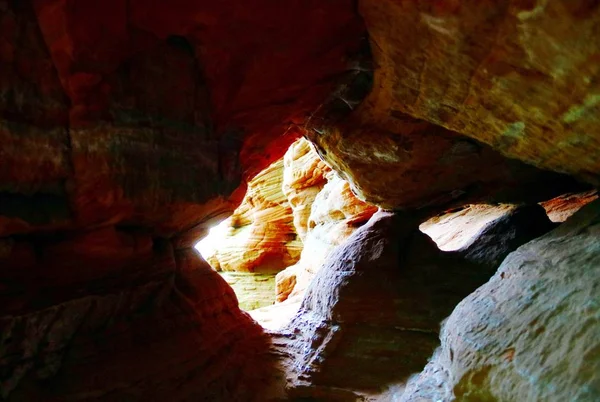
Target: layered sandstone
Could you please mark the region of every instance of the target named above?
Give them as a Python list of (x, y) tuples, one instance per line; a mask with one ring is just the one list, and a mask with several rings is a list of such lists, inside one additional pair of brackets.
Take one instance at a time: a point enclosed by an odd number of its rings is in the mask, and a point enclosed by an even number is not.
[(280, 159), (261, 172), (248, 183), (248, 190), (241, 204), (228, 219), (225, 224), (227, 232), (221, 239), (211, 239), (215, 244), (214, 254), (204, 257), (217, 271), (228, 271), (266, 273), (276, 273), (293, 264), (298, 260), (303, 245), (296, 233), (292, 209), (288, 200), (282, 191), (283, 173), (283, 160)]
[(294, 225), (299, 236), (304, 241), (307, 231), (309, 230), (308, 225), (312, 205), (317, 195), (323, 188), (327, 181), (325, 175), (332, 170), (318, 156), (315, 152), (311, 143), (305, 139), (301, 138), (292, 144), (284, 156), (284, 164), (282, 189), (290, 204), (293, 210), (294, 220)]
[(354, 195), (348, 183), (327, 167), (305, 139), (294, 143), (285, 155), (286, 165), (284, 172), (284, 191), (294, 207), (294, 221), (298, 233), (302, 233), (303, 248), (300, 260), (277, 275), (277, 301), (281, 302), (291, 297), (298, 297), (303, 294), (316, 272), (320, 269), (330, 252), (345, 241), (356, 229), (366, 222), (378, 208), (360, 200)]

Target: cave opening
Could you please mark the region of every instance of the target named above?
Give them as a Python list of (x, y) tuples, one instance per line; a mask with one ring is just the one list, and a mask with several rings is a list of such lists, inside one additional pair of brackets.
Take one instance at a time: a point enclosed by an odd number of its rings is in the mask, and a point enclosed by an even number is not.
[[(302, 139), (292, 144), (284, 156), (270, 165), (249, 181), (247, 192), (241, 203), (232, 215), (210, 229), (207, 235), (195, 245), (196, 250), (235, 292), (240, 307), (266, 329), (276, 331), (285, 327), (299, 310), (305, 294), (313, 279), (322, 268), (337, 247), (344, 244), (355, 231), (369, 221), (379, 208), (361, 200), (355, 195), (347, 181), (342, 178), (323, 161), (309, 141)], [(465, 260), (490, 272), (489, 277), (510, 251), (552, 229), (578, 208), (582, 199), (591, 200), (597, 196), (591, 193), (575, 196), (576, 201), (565, 202), (553, 200), (544, 203), (528, 205), (498, 204), (469, 204), (444, 212), (421, 223), (418, 229), (434, 242), (441, 254), (459, 261)], [(427, 253), (434, 253), (429, 247)]]

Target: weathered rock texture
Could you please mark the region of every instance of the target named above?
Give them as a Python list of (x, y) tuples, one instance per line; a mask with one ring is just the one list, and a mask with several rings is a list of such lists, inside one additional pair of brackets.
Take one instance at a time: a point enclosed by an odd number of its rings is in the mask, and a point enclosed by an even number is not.
[(521, 247), (507, 258), (490, 281), (460, 303), (446, 322), (441, 335), (442, 347), (423, 373), (408, 387), (403, 399), (407, 401), (434, 400), (449, 401), (454, 397), (463, 401), (499, 400), (506, 401), (540, 400), (549, 401), (579, 400), (590, 401), (600, 399), (600, 355), (600, 321), (598, 315), (600, 296), (600, 203), (596, 201), (581, 210), (557, 229)]
[(430, 236), (442, 250), (454, 251), (470, 261), (494, 267), (499, 266), (506, 256), (520, 245), (544, 234), (555, 227), (546, 214), (544, 208), (537, 204), (520, 206), (512, 205), (471, 205), (463, 209), (433, 218), (420, 225), (420, 230)]
[[(242, 200), (246, 182), (278, 158), (297, 136), (306, 133), (317, 145), (317, 150), (364, 201), (406, 210), (406, 215), (423, 220), (453, 206), (485, 200), (533, 203), (575, 190), (573, 180), (538, 168), (567, 173), (594, 185), (600, 184), (598, 61), (600, 7), (593, 1), (443, 0), (429, 3), (404, 0), (206, 1), (148, 1), (0, 0), (0, 295), (1, 347), (0, 394), (10, 400), (269, 400), (262, 388), (269, 368), (260, 362), (269, 345), (256, 325), (238, 309), (230, 289), (189, 250), (213, 223), (232, 213)], [(593, 266), (584, 275), (570, 270), (596, 263), (592, 226), (557, 240), (569, 259), (556, 259), (551, 246), (519, 262), (541, 277), (539, 301), (564, 297), (567, 309), (543, 313), (557, 314), (530, 353), (542, 359), (541, 346), (551, 350), (546, 361), (524, 360), (519, 374), (536, 365), (532, 373), (559, 379), (557, 389), (585, 399), (598, 388), (587, 372), (574, 369), (581, 360), (597, 372), (597, 353), (575, 342), (569, 350), (553, 343), (579, 313), (586, 320), (597, 314), (591, 287), (569, 294), (572, 285), (595, 286)], [(323, 367), (321, 375), (307, 371), (318, 384), (327, 384), (345, 356), (352, 356), (354, 370), (386, 359), (362, 342), (353, 355), (355, 339), (369, 339), (368, 328), (380, 328), (379, 300), (397, 296), (387, 286), (386, 268), (365, 284), (368, 310), (356, 309), (353, 337), (343, 338), (330, 361), (318, 361), (336, 342), (320, 342), (322, 334), (333, 334), (344, 321), (325, 320), (314, 343), (305, 338), (307, 360)], [(460, 386), (455, 391), (469, 396), (471, 377), (459, 373), (465, 368), (482, 373), (479, 361), (491, 364), (479, 390), (504, 395), (545, 395), (546, 390), (514, 380), (515, 371), (496, 364), (496, 347), (474, 338), (490, 355), (456, 370)], [(429, 319), (448, 306), (427, 303), (431, 300), (461, 298), (462, 284), (449, 278), (447, 293), (437, 291), (436, 279), (416, 272), (422, 293), (432, 299), (411, 298), (407, 322), (419, 324), (420, 306), (430, 306)], [(371, 270), (361, 268), (355, 276), (343, 266), (325, 273), (320, 284), (341, 283), (340, 291), (331, 295), (336, 312), (348, 312), (343, 301), (361, 307), (352, 294)], [(520, 288), (521, 281), (500, 297), (510, 314), (507, 329), (517, 328), (530, 315), (513, 307), (534, 290)], [(356, 387), (371, 387), (392, 375), (375, 367), (371, 376), (347, 370)], [(499, 335), (497, 346), (516, 348), (512, 365), (521, 364), (522, 344), (504, 345), (516, 336), (484, 327), (480, 334)], [(323, 316), (329, 314), (325, 297), (307, 299), (307, 309)], [(582, 321), (581, 334), (596, 330), (596, 321)], [(465, 313), (464, 325), (486, 323)], [(363, 254), (357, 267), (371, 266), (371, 258)], [(494, 305), (492, 297), (477, 303), (477, 309)], [(370, 243), (371, 256), (379, 256), (378, 245)], [(431, 243), (430, 248), (427, 259), (439, 255)], [(394, 349), (388, 353), (398, 356), (411, 351)], [(383, 315), (397, 312), (384, 304)], [(547, 271), (555, 263), (562, 269)]]
[[(573, 174), (600, 185), (600, 158), (597, 152), (600, 147), (600, 90), (598, 54), (600, 10), (597, 2), (582, 0), (537, 1), (479, 0), (457, 1), (448, 0), (427, 4), (411, 1), (378, 1), (364, 0), (359, 2), (359, 9), (368, 27), (374, 58), (377, 62), (374, 90), (362, 105), (359, 114), (363, 123), (376, 122), (380, 128), (402, 126), (403, 116), (411, 116), (465, 135), (491, 146), (502, 153), (540, 167)], [(479, 151), (464, 149), (451, 152), (445, 155), (465, 156), (465, 162), (472, 163)], [(412, 136), (402, 135), (412, 146), (412, 153), (418, 152), (419, 144), (427, 139), (417, 140)], [(437, 149), (453, 149), (440, 144)], [(369, 112), (371, 120), (364, 120)], [(397, 139), (400, 148), (404, 142)]]
[(598, 190), (592, 190), (587, 192), (574, 194), (566, 194), (541, 203), (551, 221), (556, 222), (564, 222), (582, 207), (598, 198)]
[(319, 158), (310, 142), (302, 138), (292, 144), (284, 156), (283, 185), (283, 191), (289, 202), (293, 210), (294, 220), (294, 225), (299, 236), (304, 241), (308, 229), (308, 224), (312, 205), (317, 195), (323, 188), (327, 182), (325, 175), (332, 170)]
[(298, 260), (302, 247), (302, 243), (296, 233), (291, 207), (282, 191), (283, 171), (283, 160), (280, 159), (261, 172), (248, 183), (248, 190), (241, 204), (227, 221), (228, 232), (223, 238), (215, 240), (217, 244), (213, 255), (205, 256), (208, 262), (217, 270), (226, 271), (275, 273), (293, 264)]
[(275, 304), (275, 274), (245, 273), (247, 272), (221, 272), (220, 274), (231, 287), (235, 293), (239, 304), (239, 308), (248, 311)]
[[(246, 400), (264, 387), (273, 375), (265, 355), (269, 340), (255, 322), (240, 313), (234, 293), (215, 271), (189, 251), (174, 252), (167, 241), (153, 247), (139, 235), (136, 250), (134, 239), (126, 233), (111, 233), (104, 230), (88, 235), (88, 247), (82, 249), (80, 238), (62, 240), (45, 249), (38, 265), (26, 266), (24, 243), (15, 242), (3, 248), (2, 263), (4, 279), (8, 272), (25, 276), (37, 271), (38, 288), (18, 288), (11, 282), (12, 298), (2, 304), (5, 313), (0, 322), (0, 396), (10, 401), (39, 400), (191, 400)], [(6, 249), (20, 256), (21, 266), (6, 261)], [(117, 283), (129, 279), (127, 288), (120, 288)], [(136, 255), (138, 263), (132, 266), (131, 258)], [(111, 238), (123, 241), (117, 244), (109, 242)]]
[(316, 128), (307, 132), (327, 162), (350, 182), (359, 197), (387, 208), (448, 208), (451, 204), (485, 200), (497, 202), (540, 201), (567, 191), (569, 186), (565, 177), (542, 172), (518, 161), (573, 174), (597, 185), (600, 175), (599, 93), (597, 53), (600, 40), (597, 28), (600, 10), (593, 1), (460, 1), (447, 0), (428, 4), (413, 1), (361, 0), (358, 8), (368, 27), (375, 68), (373, 89), (362, 103), (345, 119), (328, 124), (316, 119)]
[(428, 237), (414, 229), (415, 223), (409, 216), (378, 212), (363, 226), (353, 233), (343, 245), (335, 249), (318, 272), (308, 290), (299, 313), (276, 339), (276, 344), (290, 355), (288, 364), (291, 371), (288, 385), (290, 394), (296, 397), (322, 396), (322, 400), (336, 400), (333, 395), (341, 391), (347, 394), (344, 400), (355, 400), (356, 395), (381, 392), (388, 384), (406, 380), (411, 373), (420, 371), (436, 346), (439, 324), (459, 301), (491, 276), (493, 271), (465, 261), (461, 257), (440, 251)]
[(498, 219), (514, 210), (517, 206), (510, 204), (491, 205), (487, 204), (474, 204), (467, 205), (431, 218), (419, 226), (419, 229), (433, 239), (440, 249), (446, 251), (457, 250), (465, 246), (476, 237), (477, 233), (488, 224)]
[(294, 126), (303, 124), (342, 83), (348, 84), (364, 49), (365, 28), (352, 1), (277, 3), (268, 0), (204, 2), (181, 0), (169, 3), (140, 1), (0, 0), (0, 297), (1, 343), (0, 395), (11, 400), (264, 400), (262, 377), (268, 370), (261, 359), (269, 344), (260, 327), (239, 310), (230, 288), (188, 249), (217, 220), (231, 213), (243, 198), (245, 182), (281, 156), (298, 134)]
[(307, 141), (302, 139), (296, 142), (285, 155), (286, 165), (284, 171), (284, 190), (294, 208), (294, 220), (298, 233), (302, 233), (303, 248), (300, 260), (277, 275), (277, 300), (281, 302), (290, 297), (302, 296), (310, 282), (331, 251), (346, 240), (353, 232), (370, 218), (377, 208), (356, 198), (347, 182), (331, 171), (323, 163)]

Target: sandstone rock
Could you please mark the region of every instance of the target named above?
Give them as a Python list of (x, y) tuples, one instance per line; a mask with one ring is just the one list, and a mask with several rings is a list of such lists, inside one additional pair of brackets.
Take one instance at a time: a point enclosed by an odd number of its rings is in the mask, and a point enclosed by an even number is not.
[(270, 331), (277, 331), (288, 325), (292, 318), (297, 314), (302, 302), (302, 297), (296, 296), (297, 297), (288, 298), (283, 302), (249, 311), (248, 314), (264, 328)]
[[(0, 367), (1, 371), (0, 394), (2, 398), (11, 401), (63, 399), (67, 396), (72, 400), (127, 400), (132, 398), (142, 400), (250, 400), (273, 375), (267, 360), (268, 340), (262, 333), (262, 329), (238, 309), (235, 295), (218, 274), (189, 250), (176, 252), (166, 243), (152, 251), (142, 247), (137, 256), (151, 251), (152, 259), (121, 259), (122, 266), (106, 265), (104, 271), (99, 270), (103, 264), (111, 264), (112, 260), (97, 261), (98, 266), (65, 265), (63, 278), (55, 278), (55, 284), (40, 280), (36, 293), (37, 300), (0, 319)], [(57, 271), (57, 265), (47, 265), (27, 267), (29, 272)], [(82, 270), (79, 283), (66, 283), (74, 266)], [(64, 259), (59, 250), (66, 250), (64, 242), (55, 246), (51, 258)], [(198, 370), (209, 364), (210, 370)], [(122, 275), (115, 278), (115, 273), (122, 271)], [(92, 251), (100, 256), (101, 249)]]
[(422, 369), (437, 343), (436, 337), (440, 323), (460, 300), (492, 275), (493, 271), (465, 261), (458, 256), (441, 252), (429, 238), (414, 229), (416, 223), (409, 216), (378, 212), (363, 226), (354, 232), (344, 244), (334, 250), (316, 275), (307, 292), (299, 312), (292, 322), (274, 339), (278, 351), (288, 354), (289, 393), (298, 397), (309, 397), (336, 390), (346, 392), (346, 400), (353, 400), (351, 394), (362, 395), (380, 391), (390, 383), (406, 380), (411, 373)]
[(592, 190), (587, 192), (574, 194), (566, 194), (541, 203), (552, 222), (564, 222), (572, 215), (582, 207), (592, 201), (598, 198), (598, 194), (597, 190)]
[(508, 401), (538, 400), (551, 401), (578, 400), (593, 401), (600, 397), (598, 386), (600, 367), (600, 357), (597, 352), (600, 344), (600, 329), (598, 315), (600, 276), (600, 203), (596, 201), (578, 212), (565, 223), (546, 235), (528, 243), (508, 256), (491, 280), (460, 303), (446, 322), (441, 335), (442, 346), (426, 369), (408, 388), (402, 400), (411, 401), (424, 400), (414, 394), (424, 384), (433, 382), (430, 376), (436, 370), (440, 386), (426, 396), (430, 400), (450, 401), (454, 398), (464, 401), (497, 400)]
[(516, 206), (512, 204), (488, 205), (490, 204), (470, 204), (431, 218), (419, 226), (419, 229), (433, 239), (440, 249), (446, 251), (457, 250), (465, 246), (475, 238), (477, 234), (488, 224), (498, 219), (514, 210)]
[(291, 296), (301, 296), (307, 288), (315, 274), (321, 267), (332, 250), (344, 242), (356, 229), (362, 225), (377, 211), (377, 207), (361, 201), (353, 194), (348, 183), (333, 172), (326, 173), (327, 183), (316, 196), (311, 206), (311, 210), (307, 225), (307, 232), (304, 237), (302, 253), (298, 262), (293, 266), (287, 268), (277, 275), (277, 300), (282, 301)]
[(438, 245), (440, 249), (448, 251), (453, 250), (468, 260), (493, 267), (498, 267), (507, 255), (521, 245), (544, 234), (556, 226), (549, 220), (544, 209), (537, 204), (520, 206), (512, 205), (471, 205), (463, 209), (433, 218), (420, 225), (420, 230), (429, 235)]
[(534, 203), (577, 189), (577, 184), (565, 176), (542, 171), (531, 166), (574, 174), (592, 183), (598, 183), (600, 172), (598, 117), (596, 97), (598, 68), (594, 60), (597, 54), (599, 9), (584, 0), (554, 2), (550, 5), (525, 2), (468, 0), (464, 2), (444, 1), (429, 5), (408, 1), (362, 0), (358, 8), (368, 28), (375, 69), (373, 89), (360, 105), (349, 106), (350, 116), (335, 122), (308, 127), (307, 136), (314, 142), (325, 161), (348, 180), (359, 197), (387, 209), (431, 209), (434, 214), (457, 205), (477, 202)]
[(218, 245), (215, 249), (213, 255), (206, 256), (207, 261), (217, 270), (228, 271), (276, 273), (298, 261), (302, 247), (302, 243), (297, 237), (294, 225), (292, 211), (286, 197), (281, 190), (283, 177), (283, 159), (275, 162), (249, 182), (246, 195), (242, 203), (228, 220), (226, 224), (228, 231), (224, 237), (215, 241)]
[[(600, 177), (599, 82), (600, 67), (597, 61), (600, 13), (597, 2), (583, 0), (555, 1), (442, 1), (424, 5), (416, 1), (366, 0), (360, 2), (360, 11), (368, 28), (374, 59), (378, 67), (373, 91), (361, 106), (360, 114), (363, 124), (373, 122), (379, 127), (392, 129), (402, 125), (403, 116), (412, 116), (468, 136), (492, 147), (505, 155), (546, 169), (573, 174), (597, 185)], [(402, 135), (392, 142), (415, 155), (422, 141), (414, 135)], [(464, 148), (448, 154), (458, 158), (471, 152)], [(474, 163), (471, 157), (465, 157), (464, 163)], [(427, 139), (432, 146), (435, 137)]]
[(234, 291), (238, 300), (239, 308), (248, 311), (275, 304), (275, 274), (263, 274), (240, 272), (222, 272), (221, 275)]
[[(432, 3), (387, 0), (275, 2), (268, 0), (204, 2), (177, 0), (171, 3), (139, 1), (0, 0), (0, 343), (0, 394), (10, 400), (268, 400), (266, 381), (274, 375), (262, 359), (269, 346), (259, 327), (237, 308), (234, 295), (219, 275), (191, 257), (190, 246), (216, 222), (231, 214), (244, 198), (246, 182), (282, 155), (293, 140), (306, 131), (321, 154), (350, 184), (358, 198), (423, 217), (472, 201), (536, 202), (579, 189), (571, 179), (524, 164), (568, 173), (597, 186), (599, 173), (597, 25), (600, 9), (593, 1), (443, 1)], [(330, 400), (359, 397), (356, 392), (326, 385), (351, 346), (352, 335), (341, 344), (311, 390)], [(336, 331), (325, 321), (305, 354), (320, 357), (338, 338), (319, 351), (321, 335)], [(376, 371), (363, 378), (349, 369), (358, 387), (369, 387), (390, 373)], [(551, 356), (572, 356), (575, 363), (592, 353), (575, 344), (572, 353), (557, 347)], [(368, 339), (368, 325), (355, 325), (356, 339)], [(366, 284), (372, 307), (375, 283), (388, 283), (382, 277)], [(373, 350), (360, 343), (356, 350), (367, 358)], [(372, 93), (359, 105), (371, 86), (372, 69), (376, 69)], [(585, 372), (570, 382), (571, 387), (586, 379)], [(470, 392), (467, 379), (456, 389)], [(575, 240), (592, 233), (571, 233)], [(577, 317), (570, 309), (559, 317)], [(368, 32), (372, 53), (364, 44)], [(432, 298), (461, 296), (441, 293)]]
[(293, 143), (284, 156), (283, 185), (283, 191), (289, 202), (293, 210), (294, 218), (294, 225), (299, 236), (304, 241), (308, 227), (308, 222), (312, 205), (318, 193), (320, 192), (327, 181), (325, 174), (331, 170), (319, 157), (313, 149), (311, 143), (302, 138)]
[(455, 251), (467, 260), (494, 268), (498, 267), (509, 253), (521, 245), (546, 233), (556, 226), (548, 218), (543, 208), (536, 204), (517, 207), (503, 216), (487, 224), (466, 245)]

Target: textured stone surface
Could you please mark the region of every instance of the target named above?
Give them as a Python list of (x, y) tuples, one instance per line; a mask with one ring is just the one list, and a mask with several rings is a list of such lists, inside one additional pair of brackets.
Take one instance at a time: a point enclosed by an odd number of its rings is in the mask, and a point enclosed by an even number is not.
[[(299, 313), (275, 339), (277, 348), (289, 354), (289, 393), (297, 397), (314, 397), (324, 393), (323, 400), (355, 400), (353, 394), (359, 395), (380, 392), (391, 383), (405, 381), (411, 373), (420, 371), (436, 346), (439, 324), (462, 298), (488, 279), (493, 271), (470, 263), (455, 255), (441, 252), (430, 239), (414, 229), (416, 223), (407, 216), (378, 212), (367, 223), (352, 234), (344, 244), (336, 249), (317, 273), (307, 292)], [(331, 393), (346, 393), (345, 399), (332, 399)]]
[(488, 224), (514, 210), (516, 206), (512, 204), (488, 205), (490, 204), (470, 204), (431, 218), (419, 226), (419, 229), (433, 239), (440, 249), (446, 251), (458, 250), (469, 243), (477, 234), (478, 232)]
[(538, 204), (520, 206), (512, 205), (471, 205), (463, 209), (433, 218), (420, 225), (420, 230), (430, 236), (442, 250), (453, 250), (468, 260), (492, 267), (498, 267), (506, 256), (520, 245), (544, 234), (555, 227), (546, 214), (545, 210)]
[[(600, 131), (600, 88), (598, 54), (600, 11), (597, 2), (584, 0), (534, 1), (491, 0), (443, 1), (427, 4), (413, 1), (361, 0), (359, 10), (368, 28), (374, 58), (378, 66), (373, 91), (361, 106), (360, 115), (370, 114), (370, 120), (385, 128), (401, 124), (402, 115), (409, 115), (463, 134), (492, 146), (504, 154), (543, 168), (570, 173), (600, 185)], [(414, 141), (413, 154), (418, 147), (418, 142)], [(464, 149), (459, 154), (470, 153)], [(400, 147), (404, 143), (397, 138)]]
[(596, 184), (600, 171), (597, 92), (598, 10), (595, 3), (583, 0), (570, 1), (462, 1), (446, 0), (427, 5), (413, 1), (361, 0), (358, 7), (369, 31), (374, 67), (373, 89), (360, 105), (349, 107), (354, 110), (347, 118), (310, 130), (308, 134), (326, 161), (349, 181), (360, 198), (388, 208), (410, 209), (428, 207), (438, 211), (469, 202), (537, 202), (570, 191), (564, 177), (542, 172), (516, 160), (521, 160), (539, 167), (572, 174)]
[(319, 157), (314, 150), (310, 142), (302, 138), (292, 144), (284, 156), (283, 187), (283, 191), (289, 202), (293, 210), (294, 220), (294, 225), (298, 234), (303, 241), (308, 230), (308, 223), (312, 205), (317, 195), (322, 189), (327, 182), (325, 175), (331, 170)]
[(563, 222), (565, 221), (583, 206), (598, 198), (598, 190), (592, 190), (584, 193), (566, 194), (541, 203), (552, 222)]
[[(175, 251), (166, 243), (154, 249), (142, 248), (137, 253), (148, 258), (121, 259), (121, 265), (115, 266), (114, 259), (96, 260), (97, 264), (80, 273), (79, 282), (66, 285), (65, 278), (81, 262), (75, 260), (64, 266), (63, 278), (52, 278), (63, 287), (41, 281), (29, 304), (20, 306), (10, 305), (15, 311), (0, 318), (0, 366), (1, 370), (0, 395), (10, 401), (63, 399), (78, 400), (247, 400), (270, 381), (273, 374), (267, 360), (269, 341), (259, 326), (240, 311), (234, 294), (217, 273), (190, 251)], [(67, 240), (45, 250), (48, 259), (26, 268), (40, 272), (53, 267), (51, 258), (62, 261), (65, 253), (72, 258), (79, 257)], [(137, 254), (123, 246), (121, 256)], [(208, 364), (211, 370), (202, 370)]]
[[(416, 379), (403, 399), (409, 401), (424, 400), (414, 391), (428, 389), (425, 399), (448, 401), (454, 397), (464, 401), (496, 400), (509, 401), (535, 400), (554, 401), (574, 400), (591, 401), (600, 398), (599, 380), (600, 366), (600, 322), (598, 314), (600, 278), (600, 203), (596, 201), (577, 213), (557, 229), (523, 246), (508, 256), (491, 280), (460, 303), (446, 322), (441, 335), (442, 346), (423, 374)], [(430, 387), (437, 381), (440, 387)]]
[(303, 247), (300, 260), (294, 265), (277, 274), (277, 300), (282, 301), (290, 297), (301, 296), (309, 285), (315, 274), (321, 267), (330, 253), (347, 239), (356, 229), (362, 225), (377, 211), (377, 207), (361, 201), (353, 194), (348, 183), (333, 172), (328, 172), (326, 176), (327, 183), (316, 196), (311, 206), (307, 224), (307, 231), (303, 239)]
[(239, 304), (239, 308), (248, 311), (275, 304), (275, 274), (245, 273), (247, 272), (222, 272), (220, 274), (223, 278), (231, 287), (235, 293)]
[[(598, 87), (598, 2), (583, 0), (529, 1), (447, 0), (432, 2), (377, 0), (288, 1), (248, 0), (150, 2), (146, 1), (0, 0), (0, 342), (0, 394), (11, 400), (269, 400), (265, 392), (269, 368), (261, 360), (269, 345), (259, 328), (237, 306), (231, 290), (206, 265), (193, 259), (189, 247), (215, 223), (228, 215), (242, 202), (246, 182), (279, 157), (297, 136), (306, 132), (317, 145), (317, 150), (351, 185), (360, 198), (407, 211), (406, 216), (425, 218), (469, 201), (537, 202), (574, 190), (572, 181), (522, 163), (569, 173), (589, 183), (599, 184)], [(566, 308), (536, 346), (552, 350), (547, 361), (527, 360), (514, 372), (494, 365), (486, 375), (461, 375), (457, 391), (468, 397), (472, 380), (484, 384), (477, 390), (504, 393), (505, 398), (548, 392), (517, 381), (510, 389), (504, 382), (534, 365), (539, 377), (558, 375), (557, 397), (562, 391), (596, 392), (595, 384), (577, 388), (589, 373), (572, 371), (579, 361), (598, 355), (575, 342), (568, 350), (552, 343), (575, 317), (597, 314), (592, 302), (597, 288), (581, 299), (581, 293), (565, 293)], [(369, 339), (374, 322), (357, 308), (353, 335), (338, 341), (335, 329), (345, 321), (328, 321), (309, 314), (307, 334), (291, 334), (323, 370), (311, 372), (312, 364), (298, 363), (316, 383), (309, 388), (325, 400), (351, 399), (357, 393), (327, 385), (348, 367), (339, 356), (349, 356), (367, 366), (384, 358), (363, 342), (352, 352), (356, 339)], [(591, 227), (570, 234), (522, 262), (533, 274), (556, 264), (561, 268), (539, 286), (551, 302), (572, 282), (595, 287), (592, 268), (563, 277), (572, 267), (595, 263)], [(364, 284), (370, 311), (378, 312), (387, 296), (385, 271)], [(423, 280), (423, 295), (459, 298), (460, 278), (451, 277), (448, 294), (437, 291), (434, 275)], [(357, 387), (370, 387), (393, 373), (376, 369), (367, 376), (348, 369), (348, 376)], [(329, 273), (342, 290), (330, 297), (355, 305), (352, 288), (362, 282)], [(481, 342), (489, 361), (505, 356), (520, 365), (521, 343), (504, 354)], [(506, 292), (507, 311), (533, 290), (515, 287)], [(422, 317), (420, 307), (443, 308), (415, 295), (411, 298), (414, 318)], [(508, 329), (529, 318), (521, 310), (511, 311)], [(326, 314), (326, 306), (313, 296), (306, 310)], [(498, 333), (498, 348), (515, 337), (516, 332)], [(595, 322), (583, 322), (580, 331), (596, 331)], [(568, 255), (568, 259), (554, 258), (562, 243)], [(439, 256), (432, 246), (422, 258)], [(464, 325), (480, 322), (466, 315)], [(367, 28), (372, 54), (364, 43)], [(333, 360), (318, 361), (329, 352)]]
[(215, 269), (225, 271), (276, 273), (293, 264), (298, 260), (303, 245), (296, 233), (291, 207), (282, 191), (283, 170), (283, 160), (280, 159), (261, 172), (248, 183), (248, 190), (241, 204), (225, 224), (227, 231), (223, 237), (211, 240), (215, 245), (214, 253), (205, 257)]
[(494, 268), (499, 266), (507, 255), (519, 246), (548, 232), (556, 226), (548, 218), (542, 206), (535, 204), (528, 206), (520, 206), (486, 225), (477, 233), (473, 239), (456, 251), (467, 260)]
[(0, 366), (0, 395), (11, 400), (182, 400), (229, 401), (264, 400), (265, 381), (272, 374), (262, 360), (269, 342), (258, 325), (238, 309), (234, 294), (218, 274), (194, 258), (189, 247), (215, 223), (233, 212), (244, 196), (245, 182), (281, 156), (298, 135), (295, 125), (302, 125), (356, 69), (354, 61), (364, 46), (364, 26), (351, 1), (276, 3), (258, 0), (246, 5), (236, 1), (206, 2), (179, 0), (169, 3), (138, 1), (83, 2), (67, 0), (0, 0), (0, 291)]
[(231, 212), (244, 194), (233, 190), (283, 154), (296, 135), (289, 125), (302, 124), (311, 112), (318, 108), (352, 68), (353, 57), (360, 49), (365, 31), (351, 1), (341, 0), (324, 4), (319, 2), (274, 6), (270, 1), (256, 0), (251, 7), (232, 1), (208, 3), (180, 0), (166, 8), (158, 3), (114, 1), (92, 4), (62, 0), (17, 2), (2, 0), (0, 40), (0, 134), (3, 141), (1, 234), (28, 233), (38, 228), (80, 227), (120, 222), (151, 227), (155, 232), (169, 235), (190, 229), (215, 214)]

